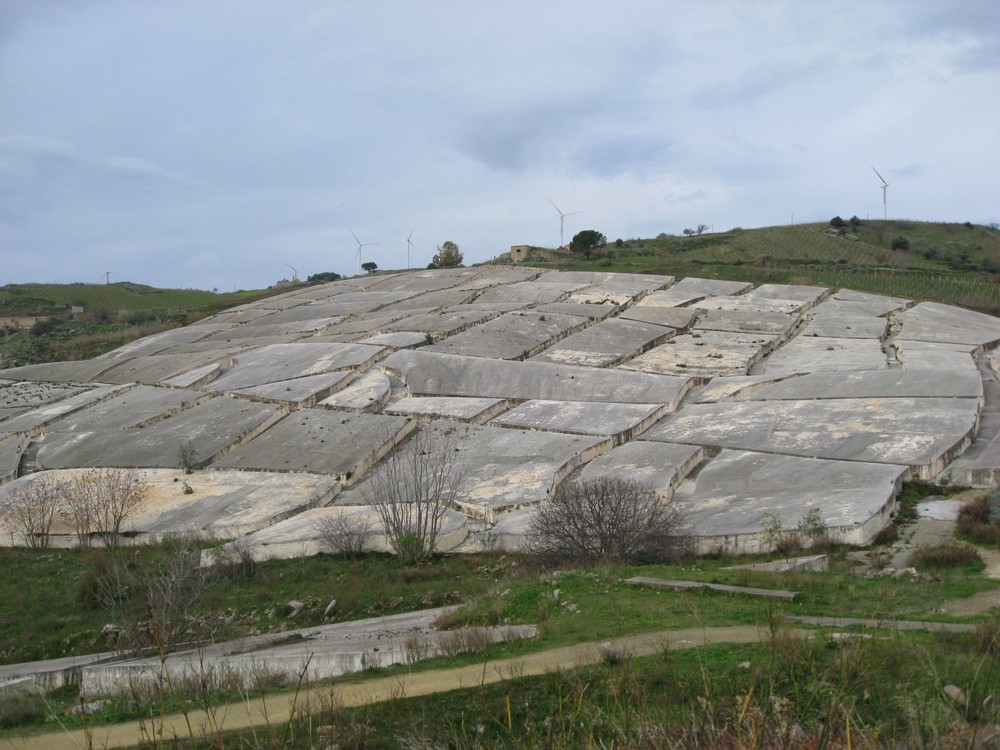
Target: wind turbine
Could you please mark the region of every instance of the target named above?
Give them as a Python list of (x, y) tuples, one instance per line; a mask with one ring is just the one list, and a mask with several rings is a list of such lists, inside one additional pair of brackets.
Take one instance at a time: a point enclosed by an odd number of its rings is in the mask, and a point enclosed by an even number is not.
[(352, 236), (358, 244), (357, 253), (356, 251), (355, 259), (358, 263), (358, 274), (360, 275), (362, 270), (361, 265), (361, 251), (364, 246), (372, 246), (381, 244), (383, 243), (362, 243), (353, 230), (349, 229)]
[(111, 273), (115, 273), (117, 272), (105, 271), (104, 273), (104, 277), (105, 285), (109, 285), (110, 283), (110, 275)]
[(884, 220), (887, 220), (887, 189), (890, 184), (886, 182), (879, 172), (872, 166), (873, 170), (878, 177), (882, 184), (882, 194), (884, 213)]
[(560, 248), (564, 247), (564, 219), (568, 216), (576, 215), (582, 212), (578, 211), (567, 213), (563, 213), (555, 203), (550, 199), (548, 199), (550, 203), (556, 210), (560, 217)]
[(407, 262), (406, 266), (408, 270), (410, 267), (410, 252), (413, 245), (411, 240), (413, 232), (415, 231), (415, 227), (414, 227), (406, 239), (407, 247)]
[(284, 263), (285, 266), (289, 268), (293, 271), (292, 279), (292, 283), (299, 283), (298, 271), (299, 269), (288, 264)]

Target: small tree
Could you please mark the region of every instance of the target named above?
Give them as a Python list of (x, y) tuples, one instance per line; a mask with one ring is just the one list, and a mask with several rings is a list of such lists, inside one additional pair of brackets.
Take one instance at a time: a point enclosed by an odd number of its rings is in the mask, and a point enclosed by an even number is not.
[(362, 263), (361, 268), (368, 273), (371, 273), (378, 269), (377, 263), (370, 261), (368, 262)]
[(909, 251), (910, 247), (910, 244), (908, 239), (904, 236), (900, 236), (892, 240), (891, 246), (893, 250)]
[(464, 257), (457, 244), (451, 241), (446, 241), (440, 246), (438, 246), (438, 252), (433, 256), (432, 263), (435, 268), (457, 267), (463, 265)]
[(556, 490), (551, 499), (540, 503), (532, 516), (527, 534), (529, 549), (543, 557), (593, 562), (610, 562), (632, 560), (670, 560), (681, 554), (687, 546), (682, 518), (675, 506), (663, 502), (655, 489), (646, 484), (622, 478), (600, 477), (571, 484), (563, 483)]
[(841, 217), (838, 215), (831, 219), (829, 223), (832, 228), (841, 229), (847, 226), (847, 222)]
[(41, 476), (30, 480), (26, 480), (13, 491), (6, 506), (0, 511), (0, 515), (10, 530), (13, 543), (15, 535), (19, 535), (27, 546), (36, 549), (43, 549), (49, 547), (51, 528), (58, 514), (65, 494), (65, 484), (48, 476)]
[(606, 236), (596, 230), (583, 230), (575, 235), (571, 241), (570, 246), (571, 252), (580, 253), (589, 258), (594, 250), (605, 246), (607, 242)]
[(357, 559), (368, 551), (376, 529), (368, 517), (366, 509), (343, 507), (333, 514), (325, 516), (316, 523), (319, 543), (322, 549), (329, 554), (341, 555), (350, 559)]
[(92, 534), (101, 533), (106, 547), (113, 549), (118, 546), (124, 521), (140, 506), (147, 496), (148, 488), (141, 473), (133, 469), (102, 468), (89, 470), (71, 481), (62, 511), (78, 537), (81, 546), (90, 546)]
[(421, 561), (434, 554), (438, 534), (446, 512), (454, 500), (464, 476), (464, 468), (457, 456), (458, 449), (453, 438), (453, 432), (421, 430), (402, 447), (390, 453), (374, 471), (365, 489), (369, 502), (378, 515), (390, 546), (407, 564)]

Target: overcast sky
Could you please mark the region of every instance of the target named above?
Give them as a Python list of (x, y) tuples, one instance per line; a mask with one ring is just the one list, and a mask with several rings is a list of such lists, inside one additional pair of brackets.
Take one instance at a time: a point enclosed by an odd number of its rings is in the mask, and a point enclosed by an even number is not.
[(674, 234), (702, 223), (718, 230), (883, 214), (881, 186), (873, 166), (887, 179), (889, 218), (987, 223), (1000, 221), (1000, 7), (996, 0), (724, 2), (453, 1), (177, 0), (0, 0), (0, 283), (118, 280), (203, 289), (261, 288), (297, 272), (357, 273), (357, 234), (364, 260), (399, 269), (424, 266), (446, 239), (459, 243), (467, 263), (491, 259), (514, 244), (558, 245), (560, 208), (566, 214), (565, 241), (581, 229), (598, 229), (611, 239)]

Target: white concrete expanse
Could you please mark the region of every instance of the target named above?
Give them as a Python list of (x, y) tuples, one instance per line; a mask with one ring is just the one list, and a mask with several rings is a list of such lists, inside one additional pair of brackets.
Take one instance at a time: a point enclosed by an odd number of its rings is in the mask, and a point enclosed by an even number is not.
[[(94, 360), (0, 370), (0, 503), (38, 471), (139, 467), (156, 487), (157, 503), (132, 519), (140, 535), (184, 531), (245, 537), (261, 553), (312, 553), (310, 518), (367, 507), (372, 473), (419, 431), (450, 432), (463, 480), (450, 514), (448, 544), (469, 549), (467, 522), (494, 524), (515, 547), (536, 503), (544, 502), (561, 483), (600, 475), (643, 479), (683, 510), (702, 549), (758, 550), (773, 541), (762, 519), (791, 531), (812, 508), (844, 540), (864, 544), (888, 520), (901, 479), (938, 477), (971, 446), (995, 443), (998, 420), (980, 418), (998, 409), (982, 378), (995, 379), (994, 349), (1000, 342), (1000, 319), (949, 306), (818, 287), (593, 272), (555, 272), (518, 265), (368, 275), (297, 289), (125, 345)], [(1000, 450), (975, 450), (976, 477), (1000, 477)], [(195, 492), (186, 495), (172, 479), (183, 447), (201, 468), (183, 479)]]

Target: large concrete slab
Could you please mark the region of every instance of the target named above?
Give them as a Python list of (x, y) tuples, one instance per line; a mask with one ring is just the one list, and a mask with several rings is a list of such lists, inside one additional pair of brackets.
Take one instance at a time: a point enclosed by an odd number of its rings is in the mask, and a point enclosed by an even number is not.
[(881, 342), (875, 339), (838, 338), (811, 336), (798, 336), (781, 348), (773, 352), (757, 366), (754, 372), (771, 374), (797, 372), (812, 372), (822, 370), (838, 371), (886, 369), (889, 365), (886, 354), (883, 350)]
[(621, 369), (630, 370), (665, 376), (684, 376), (703, 379), (721, 376), (746, 375), (757, 362), (778, 343), (776, 337), (722, 332), (699, 331), (677, 336), (621, 365)]
[(514, 303), (527, 306), (565, 301), (572, 292), (587, 284), (583, 283), (562, 283), (558, 281), (549, 281), (549, 274), (544, 280), (519, 282), (515, 284), (493, 287), (485, 291), (477, 298), (477, 302), (491, 302)]
[[(283, 412), (276, 406), (227, 397), (216, 397), (166, 410), (167, 401), (161, 398), (155, 414), (147, 410), (147, 404), (141, 401), (123, 405), (121, 413), (113, 414), (111, 403), (115, 398), (86, 411), (95, 412), (75, 420), (72, 415), (49, 428), (38, 446), (36, 461), (40, 468), (107, 467), (165, 468), (179, 466), (182, 445), (190, 448), (193, 461), (200, 463), (210, 462), (243, 441), (249, 439), (282, 416)], [(181, 398), (190, 398), (190, 392), (176, 391)], [(133, 400), (141, 394), (140, 387), (131, 393)]]
[(748, 401), (690, 405), (667, 417), (644, 434), (643, 439), (736, 449), (755, 450), (768, 453), (909, 466), (924, 480), (935, 476), (946, 463), (967, 447), (978, 421), (979, 400), (971, 398), (856, 398), (846, 399), (783, 401)]
[(133, 383), (156, 384), (176, 378), (188, 372), (225, 361), (225, 355), (220, 357), (219, 353), (209, 351), (200, 353), (178, 354), (160, 354), (136, 357), (125, 360), (101, 374), (101, 381), (107, 383)]
[(843, 311), (824, 310), (822, 315), (818, 314), (811, 318), (804, 329), (802, 335), (807, 337), (811, 336), (829, 338), (864, 338), (880, 340), (884, 340), (888, 332), (888, 319), (881, 317), (850, 314)]
[(585, 481), (606, 477), (613, 479), (622, 478), (646, 484), (654, 488), (664, 500), (669, 500), (680, 483), (704, 459), (704, 449), (694, 446), (635, 440), (614, 448), (585, 465), (578, 479)]
[(508, 313), (432, 344), (425, 349), (429, 351), (453, 354), (511, 360), (519, 360), (528, 358), (556, 342), (588, 325), (589, 321), (576, 316), (553, 313), (538, 313), (526, 311)]
[(598, 367), (612, 367), (629, 359), (664, 341), (675, 334), (676, 329), (630, 320), (610, 319), (599, 322), (565, 338), (530, 358), (530, 361)]
[(626, 442), (644, 431), (669, 411), (668, 406), (661, 404), (632, 404), (597, 402), (534, 400), (523, 403), (492, 420), (492, 425), (579, 434), (601, 435), (613, 437), (616, 443)]
[(245, 397), (251, 400), (260, 400), (290, 403), (305, 407), (314, 406), (317, 402), (330, 396), (336, 391), (345, 387), (356, 377), (352, 371), (335, 371), (267, 383), (262, 385), (239, 389), (233, 392), (237, 396)]
[(688, 277), (679, 281), (664, 291), (653, 292), (642, 299), (638, 304), (642, 306), (667, 307), (683, 307), (708, 297), (743, 294), (754, 288), (751, 283), (745, 282), (704, 279)]
[(74, 395), (86, 392), (92, 389), (93, 385), (78, 383), (67, 383), (25, 382), (8, 381), (0, 383), (0, 430), (4, 420), (49, 404), (60, 401)]
[(439, 418), (479, 424), (488, 421), (513, 406), (513, 401), (506, 399), (454, 397), (405, 397), (389, 404), (384, 410), (388, 413), (399, 414), (417, 417)]
[(1000, 319), (980, 313), (938, 303), (923, 302), (899, 314), (898, 318), (902, 321), (902, 328), (897, 338), (901, 341), (922, 341), (976, 345), (980, 350), (995, 347), (1000, 341)]
[(395, 352), (380, 363), (382, 367), (406, 383), (412, 395), (431, 396), (454, 396), (560, 400), (579, 400), (630, 403), (663, 403), (675, 408), (683, 395), (692, 384), (691, 379), (684, 377), (663, 377), (640, 373), (531, 362), (520, 363), (450, 355), (429, 351), (425, 349)]
[(347, 386), (320, 401), (320, 406), (359, 412), (374, 412), (380, 410), (388, 401), (391, 391), (391, 385), (389, 377), (377, 369), (373, 369), (359, 375)]
[(122, 385), (99, 385), (87, 389), (81, 392), (13, 416), (7, 417), (0, 422), (0, 435), (35, 435), (44, 427), (63, 417), (130, 390), (132, 386)]
[(777, 312), (738, 310), (709, 310), (701, 314), (693, 326), (694, 330), (706, 330), (768, 335), (786, 338), (799, 321), (797, 316)]
[(408, 316), (385, 327), (387, 331), (405, 332), (418, 332), (429, 336), (433, 339), (454, 335), (499, 316), (501, 312), (481, 309), (459, 308), (452, 308), (444, 311)]
[(906, 397), (959, 398), (983, 399), (983, 383), (977, 372), (951, 372), (947, 370), (923, 370), (894, 368), (890, 370), (831, 372), (817, 372), (800, 375), (765, 385), (742, 397), (755, 400), (882, 398)]
[(238, 355), (233, 366), (210, 384), (209, 388), (214, 391), (223, 392), (235, 391), (255, 386), (338, 370), (365, 370), (388, 351), (383, 348), (357, 344), (311, 343), (307, 344), (277, 344), (254, 350)]
[(369, 414), (350, 414), (321, 409), (300, 409), (232, 451), (214, 464), (219, 468), (301, 472), (334, 475), (347, 485), (356, 481), (416, 426), (403, 417)]
[(972, 373), (978, 372), (974, 358), (979, 348), (976, 344), (955, 344), (907, 340), (903, 341), (895, 340), (895, 348), (896, 356), (903, 368), (909, 369)]
[(686, 483), (675, 493), (673, 502), (680, 511), (702, 551), (721, 550), (740, 553), (769, 551), (775, 547), (785, 530), (795, 530), (810, 511), (815, 510), (833, 538), (850, 544), (867, 544), (888, 521), (895, 506), (895, 494), (908, 469), (899, 465), (835, 461), (751, 452), (725, 450), (709, 462), (693, 482)]

